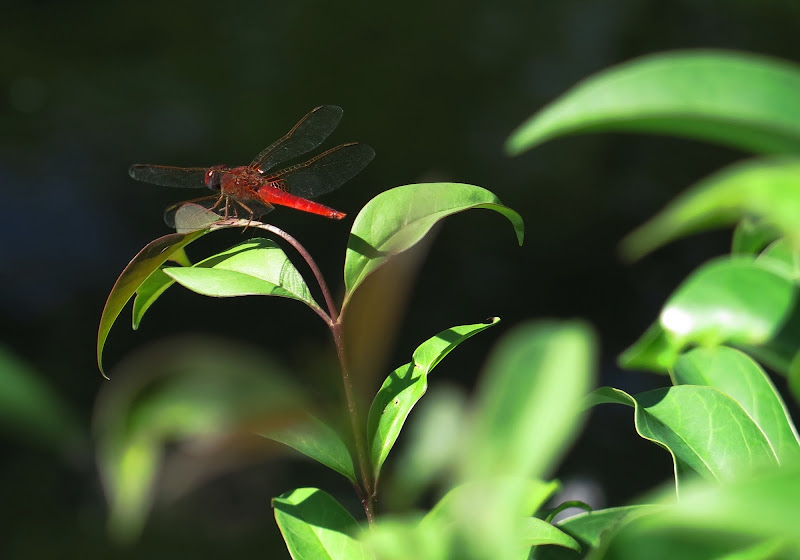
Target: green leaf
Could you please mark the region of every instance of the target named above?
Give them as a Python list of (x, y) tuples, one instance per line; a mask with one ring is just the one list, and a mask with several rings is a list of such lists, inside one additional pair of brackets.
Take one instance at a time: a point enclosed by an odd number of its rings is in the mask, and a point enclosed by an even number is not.
[[(557, 524), (558, 528), (576, 540), (580, 545), (584, 552), (600, 547), (603, 541), (607, 539), (618, 529), (628, 523), (643, 516), (652, 514), (662, 510), (663, 506), (653, 505), (635, 505), (593, 511), (576, 515)], [(534, 551), (531, 560), (568, 560), (578, 557), (575, 553), (561, 547), (537, 547)]]
[(394, 444), (411, 410), (427, 389), (427, 377), (430, 372), (443, 358), (464, 341), (474, 335), (485, 330), (499, 322), (499, 318), (494, 318), (487, 322), (453, 327), (443, 331), (420, 345), (415, 351), (411, 362), (398, 368), (387, 377), (377, 394), (370, 408), (368, 419), (368, 440), (370, 447), (370, 457), (374, 475), (377, 479), (383, 464)]
[(150, 307), (175, 281), (163, 271), (163, 267), (155, 270), (139, 287), (136, 292), (133, 307), (133, 317), (132, 326), (134, 330), (138, 328), (143, 317), (146, 312)]
[(291, 426), (277, 428), (260, 435), (284, 444), (298, 451), (341, 474), (350, 480), (353, 484), (357, 483), (355, 467), (351, 453), (341, 436), (332, 428), (319, 419), (313, 416)]
[(263, 238), (253, 238), (206, 259), (190, 267), (177, 267), (165, 268), (164, 272), (185, 287), (199, 294), (216, 297), (232, 297), (250, 295), (270, 295), (284, 297), (301, 301), (313, 309), (320, 310), (319, 306), (312, 297), (302, 277), (283, 251), (274, 241)]
[(761, 219), (765, 227), (772, 227), (787, 236), (796, 247), (800, 244), (800, 222), (796, 219), (800, 211), (800, 159), (787, 157), (772, 157), (736, 163), (699, 182), (672, 202), (654, 217), (624, 238), (620, 246), (623, 253), (628, 259), (636, 259), (673, 240), (693, 232), (734, 224), (747, 215), (754, 215)]
[(359, 529), (357, 522), (333, 497), (321, 490), (314, 488), (299, 488), (286, 493), (272, 500), (276, 520), (293, 560), (349, 560), (370, 559), (371, 556), (364, 545), (356, 539)]
[(711, 50), (694, 50), (663, 53), (643, 57), (603, 71), (581, 82), (521, 125), (509, 138), (505, 148), (512, 154), (517, 154), (555, 137), (577, 133), (611, 131), (647, 132), (699, 138), (758, 152), (773, 153), (798, 153), (800, 148), (800, 68), (790, 63), (751, 54)]
[(765, 435), (780, 463), (800, 462), (800, 446), (797, 433), (792, 423), (785, 405), (763, 369), (747, 355), (737, 350), (722, 346), (713, 348), (697, 348), (681, 356), (674, 365), (673, 376), (676, 384), (705, 385), (718, 389), (738, 402)]
[(516, 328), (500, 342), (491, 355), (480, 383), (475, 421), (468, 446), (465, 475), (467, 479), (502, 476), (538, 477), (547, 472), (566, 450), (581, 421), (582, 401), (592, 385), (595, 360), (595, 344), (593, 332), (585, 323), (575, 321), (555, 322), (533, 322)]
[(671, 366), (682, 348), (690, 344), (713, 345), (727, 343), (738, 345), (757, 345), (768, 341), (777, 334), (790, 315), (795, 296), (793, 283), (782, 275), (775, 272), (768, 262), (756, 262), (748, 258), (720, 258), (705, 264), (691, 274), (670, 297), (661, 312), (658, 325), (650, 328), (645, 335), (620, 357), (622, 367), (640, 367), (662, 371)]
[[(468, 482), (455, 487), (447, 493), (421, 521), (419, 529), (450, 528), (454, 551), (470, 551), (469, 558), (526, 558), (531, 546), (550, 544), (580, 549), (576, 541), (542, 519), (531, 520), (531, 516), (559, 487), (558, 483), (538, 480), (512, 477), (501, 477)], [(464, 557), (456, 553), (451, 552), (451, 557)]]
[[(235, 466), (239, 449), (225, 442), (237, 438), (250, 440), (253, 432), (266, 431), (293, 421), (303, 409), (302, 394), (289, 377), (263, 355), (243, 346), (206, 339), (189, 339), (164, 342), (125, 360), (116, 369), (116, 381), (104, 387), (98, 399), (94, 423), (98, 462), (110, 510), (109, 527), (113, 537), (119, 540), (133, 540), (140, 532), (150, 509), (160, 471), (178, 476), (179, 480), (163, 479), (164, 488), (182, 487), (202, 479), (204, 461), (197, 459), (201, 453), (212, 453), (218, 446), (224, 449), (226, 465)], [(181, 458), (180, 454), (167, 454), (166, 450), (193, 443), (191, 478), (186, 479), (186, 464), (166, 468)]]
[(723, 558), (740, 559), (771, 559), (796, 558), (800, 549), (800, 534), (797, 530), (797, 521), (800, 511), (800, 470), (797, 465), (791, 468), (776, 469), (755, 477), (747, 477), (729, 484), (717, 485), (698, 481), (685, 485), (678, 503), (667, 493), (658, 501), (671, 504), (661, 511), (626, 525), (611, 540), (605, 554), (597, 558), (613, 559), (644, 558), (655, 560)]
[(765, 266), (773, 266), (773, 269), (782, 274), (788, 279), (792, 281), (796, 284), (800, 282), (800, 248), (794, 247), (784, 237), (769, 244), (757, 258), (757, 261)]
[(768, 224), (762, 219), (751, 216), (745, 216), (737, 225), (733, 233), (731, 253), (737, 256), (748, 255), (755, 256), (768, 244), (778, 238), (780, 234), (775, 227)]
[(236, 223), (225, 225), (217, 224), (208, 228), (187, 233), (175, 233), (164, 236), (153, 241), (144, 247), (129, 263), (118, 278), (109, 295), (102, 313), (98, 332), (97, 349), (97, 361), (99, 369), (103, 373), (102, 357), (104, 346), (111, 328), (126, 304), (140, 288), (145, 281), (167, 261), (173, 258), (180, 259), (185, 258), (184, 248), (190, 243), (212, 231), (228, 227), (235, 227)]
[(777, 465), (777, 458), (765, 435), (738, 402), (713, 387), (684, 385), (650, 391), (633, 396), (620, 390), (604, 387), (595, 390), (588, 398), (589, 406), (604, 403), (626, 404), (635, 408), (634, 421), (637, 431), (642, 437), (663, 446), (672, 456), (675, 467), (676, 485), (680, 486), (690, 469), (711, 480), (728, 481), (741, 478), (766, 465)]
[(367, 276), (385, 263), (393, 255), (407, 250), (421, 240), (437, 222), (455, 213), (474, 208), (482, 208), (494, 210), (506, 216), (514, 226), (518, 241), (522, 243), (524, 227), (521, 217), (514, 211), (502, 205), (497, 197), (489, 191), (480, 187), (457, 183), (425, 183), (400, 186), (381, 193), (368, 202), (357, 216), (352, 227), (346, 254), (344, 276), (346, 288), (343, 307), (346, 307), (355, 290)]
[(89, 442), (74, 412), (52, 387), (30, 366), (13, 353), (10, 348), (0, 343), (0, 426), (4, 435), (15, 437), (27, 443), (34, 443), (46, 448), (65, 453), (75, 453), (76, 449), (84, 446)]

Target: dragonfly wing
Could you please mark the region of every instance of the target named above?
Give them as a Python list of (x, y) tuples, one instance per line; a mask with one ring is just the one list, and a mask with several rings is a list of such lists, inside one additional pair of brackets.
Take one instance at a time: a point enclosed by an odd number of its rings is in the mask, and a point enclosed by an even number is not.
[(280, 183), (280, 186), (290, 193), (305, 198), (312, 198), (333, 191), (358, 173), (373, 159), (375, 152), (369, 145), (357, 143), (350, 143), (337, 146), (310, 159), (303, 163), (283, 170), (271, 177), (267, 177), (268, 181)]
[(306, 115), (287, 133), (257, 155), (249, 166), (252, 168), (264, 172), (283, 162), (306, 153), (319, 146), (333, 131), (337, 126), (342, 117), (343, 111), (340, 107), (332, 105), (324, 105), (314, 109)]
[(183, 188), (194, 188), (205, 187), (204, 177), (209, 168), (192, 167), (190, 168), (145, 164), (133, 164), (129, 169), (129, 173), (130, 177), (136, 180), (157, 185), (163, 186)]

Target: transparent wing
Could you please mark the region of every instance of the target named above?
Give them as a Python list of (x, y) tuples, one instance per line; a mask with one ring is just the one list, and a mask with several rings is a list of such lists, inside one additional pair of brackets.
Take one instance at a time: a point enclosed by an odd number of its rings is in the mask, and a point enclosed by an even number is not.
[(332, 105), (324, 105), (314, 109), (306, 115), (287, 133), (257, 155), (249, 166), (252, 168), (264, 172), (283, 162), (306, 153), (319, 146), (333, 131), (338, 125), (342, 117), (343, 111), (340, 107)]
[(300, 164), (282, 170), (273, 175), (266, 174), (265, 179), (294, 195), (305, 198), (312, 198), (333, 191), (358, 173), (373, 159), (375, 152), (369, 145), (357, 143), (349, 143), (340, 145), (330, 149)]
[(188, 168), (158, 165), (144, 164), (135, 164), (130, 166), (129, 171), (130, 177), (138, 181), (164, 186), (183, 188), (198, 188), (206, 186), (204, 180), (208, 168), (192, 167)]

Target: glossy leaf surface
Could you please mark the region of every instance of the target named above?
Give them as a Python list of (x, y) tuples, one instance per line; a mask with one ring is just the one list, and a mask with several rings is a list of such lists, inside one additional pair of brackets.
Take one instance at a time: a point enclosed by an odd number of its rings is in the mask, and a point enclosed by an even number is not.
[(800, 68), (790, 63), (754, 55), (729, 51), (694, 50), (663, 53), (643, 57), (603, 71), (583, 81), (526, 121), (511, 135), (506, 147), (514, 155), (555, 137), (577, 133), (611, 131), (648, 132), (699, 138), (757, 152), (772, 153), (800, 153), (800, 101), (795, 93), (800, 90)]
[(314, 488), (298, 488), (273, 499), (272, 504), (276, 520), (291, 555), (294, 560), (366, 560), (372, 558), (362, 543), (356, 538), (360, 529), (355, 519), (332, 496), (321, 490)]
[(762, 431), (739, 403), (713, 387), (685, 385), (650, 391), (632, 396), (620, 390), (604, 387), (595, 390), (588, 399), (588, 404), (611, 403), (625, 404), (634, 408), (634, 421), (637, 431), (641, 436), (662, 446), (672, 455), (675, 468), (676, 484), (680, 485), (691, 470), (708, 479), (720, 481), (729, 481), (744, 477), (765, 466), (777, 465), (777, 458), (772, 447)]
[(739, 345), (756, 345), (765, 343), (778, 333), (790, 315), (795, 297), (794, 284), (767, 263), (755, 262), (748, 258), (729, 258), (722, 258), (705, 264), (691, 274), (668, 299), (659, 317), (658, 323), (649, 329), (642, 338), (620, 356), (620, 362), (623, 367), (664, 371), (672, 366), (681, 349), (689, 344), (712, 345), (727, 343)]
[(200, 294), (215, 297), (231, 297), (251, 295), (270, 295), (284, 297), (301, 301), (315, 309), (320, 308), (313, 299), (302, 277), (283, 251), (274, 241), (263, 238), (253, 238), (206, 259), (191, 267), (165, 268), (164, 272), (185, 287)]
[(731, 348), (722, 346), (711, 348), (696, 348), (681, 356), (674, 365), (673, 377), (676, 384), (697, 385), (706, 385), (718, 389), (738, 402), (763, 433), (781, 464), (800, 462), (800, 445), (796, 431), (783, 401), (764, 370), (746, 354)]
[(368, 440), (370, 448), (370, 457), (374, 474), (377, 477), (385, 460), (393, 446), (411, 410), (427, 389), (427, 376), (442, 359), (466, 339), (498, 323), (499, 319), (495, 318), (488, 322), (453, 327), (439, 333), (419, 346), (415, 351), (411, 362), (398, 368), (387, 377), (377, 394), (370, 408), (368, 419)]
[(714, 174), (695, 185), (672, 202), (654, 217), (624, 238), (621, 244), (622, 254), (631, 259), (639, 258), (666, 243), (687, 234), (712, 228), (732, 225), (749, 214), (761, 219), (764, 227), (770, 226), (790, 239), (795, 246), (800, 245), (800, 223), (797, 218), (800, 208), (800, 159), (784, 157), (752, 160), (735, 164)]
[(518, 242), (522, 243), (524, 227), (521, 217), (516, 212), (501, 204), (498, 198), (488, 190), (476, 186), (457, 183), (425, 183), (401, 186), (381, 193), (368, 202), (357, 216), (352, 227), (347, 249), (344, 272), (345, 290), (344, 306), (346, 306), (354, 291), (367, 276), (385, 263), (393, 255), (407, 250), (421, 240), (437, 222), (455, 213), (474, 208), (483, 208), (497, 211), (509, 219), (514, 227)]

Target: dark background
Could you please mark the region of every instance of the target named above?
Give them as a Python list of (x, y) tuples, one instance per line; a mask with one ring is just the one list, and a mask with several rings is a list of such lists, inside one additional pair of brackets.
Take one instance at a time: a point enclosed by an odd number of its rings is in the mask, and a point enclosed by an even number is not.
[[(349, 214), (339, 223), (281, 208), (268, 218), (307, 245), (336, 290), (350, 223), (364, 203), (383, 190), (409, 183), (444, 179), (484, 186), (523, 216), (527, 229), (525, 246), (518, 248), (507, 220), (491, 212), (471, 212), (447, 219), (421, 268), (388, 362), (393, 367), (405, 362), (418, 343), (448, 326), (500, 316), (504, 322), (457, 350), (436, 373), (470, 388), (493, 341), (515, 324), (536, 317), (583, 317), (595, 326), (602, 345), (601, 382), (635, 392), (662, 383), (661, 379), (617, 370), (614, 358), (654, 320), (665, 297), (696, 264), (727, 249), (728, 233), (698, 236), (676, 243), (633, 265), (621, 263), (615, 253), (618, 240), (692, 182), (745, 154), (689, 140), (615, 134), (559, 139), (514, 159), (503, 154), (502, 143), (523, 120), (585, 76), (609, 66), (650, 52), (689, 47), (733, 48), (800, 61), (796, 30), (800, 8), (796, 2), (695, 1), (419, 2), (384, 4), (315, 1), (283, 2), (5, 2), (0, 30), (3, 63), (0, 67), (0, 181), (3, 205), (0, 322), (3, 343), (33, 367), (72, 406), (88, 429), (94, 399), (103, 384), (94, 357), (97, 324), (107, 294), (123, 267), (144, 244), (168, 231), (160, 219), (163, 208), (188, 194), (132, 181), (126, 169), (134, 161), (181, 165), (244, 164), (314, 106), (330, 102), (344, 107), (345, 117), (331, 142), (358, 140), (372, 145), (378, 156), (361, 175), (321, 201)], [(64, 459), (9, 432), (2, 442), (5, 459), (0, 464), (0, 553), (7, 557), (127, 557), (283, 555), (268, 498), (299, 485), (345, 486), (304, 461), (281, 460), (227, 475), (153, 514), (141, 542), (126, 551), (111, 549), (103, 531), (105, 507), (91, 457)], [(254, 342), (294, 369), (308, 361), (308, 354), (331, 355), (328, 333), (316, 317), (297, 303), (273, 299), (211, 300), (173, 288), (150, 312), (139, 332), (130, 331), (127, 309), (109, 337), (106, 359), (110, 369), (125, 356), (163, 337), (190, 331)], [(672, 474), (669, 455), (635, 437), (629, 409), (597, 410), (559, 473), (564, 479), (587, 478), (602, 489), (601, 505), (619, 505)], [(240, 234), (220, 233), (221, 247), (238, 242)], [(214, 242), (189, 251), (201, 258)]]

